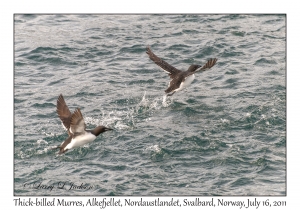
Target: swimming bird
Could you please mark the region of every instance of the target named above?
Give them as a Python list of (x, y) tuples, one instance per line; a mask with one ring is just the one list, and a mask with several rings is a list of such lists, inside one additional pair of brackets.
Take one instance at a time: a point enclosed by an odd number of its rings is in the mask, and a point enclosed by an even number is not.
[(195, 77), (194, 73), (197, 72), (202, 72), (214, 66), (217, 61), (216, 57), (213, 59), (209, 59), (205, 65), (201, 67), (200, 65), (191, 65), (186, 71), (182, 71), (177, 69), (160, 58), (155, 55), (151, 50), (149, 46), (148, 46), (146, 52), (151, 60), (168, 73), (171, 79), (171, 80), (168, 87), (165, 91), (167, 95), (168, 96), (172, 96), (174, 93), (183, 89), (191, 84)]
[(60, 149), (59, 153), (57, 154), (62, 154), (71, 149), (79, 147), (83, 145), (91, 142), (94, 141), (99, 134), (113, 129), (102, 126), (98, 126), (92, 130), (86, 130), (86, 125), (83, 118), (82, 114), (79, 108), (76, 108), (72, 115), (67, 105), (66, 104), (62, 94), (60, 94), (57, 100), (57, 113), (63, 125), (67, 131), (69, 136), (68, 137), (62, 144), (56, 147)]

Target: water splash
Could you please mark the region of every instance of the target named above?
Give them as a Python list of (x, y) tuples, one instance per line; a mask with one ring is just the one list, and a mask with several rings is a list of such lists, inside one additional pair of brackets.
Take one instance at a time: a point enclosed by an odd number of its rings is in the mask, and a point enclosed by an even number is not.
[(172, 101), (173, 103), (172, 97), (167, 97), (167, 95), (164, 95), (163, 98), (162, 103), (163, 107), (167, 107), (171, 105)]
[(146, 97), (146, 91), (145, 91), (141, 101), (140, 102), (136, 107), (137, 110), (141, 107), (147, 108), (151, 110), (161, 109), (161, 107), (168, 107), (172, 102), (172, 100), (169, 96), (168, 98), (165, 94), (162, 98), (160, 97), (156, 97), (151, 100), (147, 98)]
[(39, 145), (44, 144), (48, 144), (48, 142), (42, 139), (39, 140), (38, 139), (36, 143)]
[(220, 119), (223, 124), (229, 124), (230, 122), (230, 120), (221, 118), (222, 119)]
[[(49, 148), (45, 148), (41, 150), (37, 150), (36, 153), (37, 155), (41, 155), (46, 153), (51, 150), (51, 147), (47, 147)], [(52, 148), (52, 150), (53, 150), (53, 149)]]
[(158, 153), (162, 152), (161, 151), (161, 147), (160, 149), (159, 145), (153, 145), (148, 147), (144, 150), (148, 151), (152, 151)]
[(124, 129), (128, 129), (132, 126), (134, 126), (133, 110), (129, 110), (127, 111), (102, 111), (102, 116), (99, 120), (99, 118), (87, 117), (86, 116), (85, 121), (87, 124), (91, 124), (95, 126), (101, 125), (109, 127), (113, 127), (121, 130)]
[(111, 127), (122, 130), (125, 129), (129, 129), (135, 126), (137, 120), (143, 118), (142, 115), (147, 115), (147, 119), (150, 119), (148, 115), (151, 115), (154, 110), (158, 110), (164, 107), (168, 107), (173, 101), (165, 96), (161, 97), (156, 97), (152, 98), (147, 96), (147, 92), (145, 91), (141, 99), (137, 101), (136, 105), (129, 107), (125, 110), (112, 110), (114, 111), (101, 110), (101, 118), (85, 117), (85, 122), (92, 125), (96, 126), (101, 125)]
[(101, 110), (101, 117), (97, 118), (93, 117), (84, 117), (86, 124), (89, 125), (97, 126), (101, 125), (121, 130), (129, 129), (135, 126), (137, 119), (141, 119), (141, 115), (147, 114), (146, 119), (150, 119), (148, 115), (152, 115), (152, 111), (161, 109), (163, 107), (168, 107), (172, 103), (172, 99), (165, 96), (161, 97), (153, 97), (155, 98), (146, 97), (147, 93), (145, 91), (140, 101), (137, 102), (135, 106), (129, 107), (125, 110), (112, 110), (114, 111)]

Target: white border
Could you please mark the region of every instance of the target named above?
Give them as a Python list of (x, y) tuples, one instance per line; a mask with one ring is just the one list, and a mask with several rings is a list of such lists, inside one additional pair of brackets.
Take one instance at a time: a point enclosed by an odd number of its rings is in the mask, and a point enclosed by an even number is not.
[[(0, 12), (1, 30), (0, 36), (1, 48), (1, 97), (2, 95), (1, 112), (5, 116), (1, 121), (1, 133), (5, 135), (1, 139), (2, 182), (1, 189), (1, 206), (5, 207), (14, 208), (13, 195), (13, 14), (16, 13), (287, 13), (287, 127), (287, 197), (269, 197), (273, 200), (287, 200), (288, 208), (295, 209), (298, 207), (299, 171), (299, 160), (298, 151), (300, 139), (297, 138), (297, 134), (299, 114), (299, 70), (298, 56), (300, 31), (299, 30), (300, 20), (298, 8), (298, 4), (293, 2), (268, 0), (266, 1), (259, 0), (245, 1), (224, 1), (220, 0), (202, 1), (191, 0), (179, 1), (174, 0), (172, 1), (151, 0), (145, 1), (115, 0), (103, 1), (95, 0), (91, 1), (87, 0), (83, 1), (58, 0), (44, 1), (30, 0), (25, 1), (17, 0), (3, 0), (1, 3), (1, 14)], [(221, 197), (233, 200), (242, 200), (247, 199), (246, 197)], [(67, 197), (68, 200), (76, 200), (87, 199), (87, 197), (82, 198), (78, 197)], [(147, 197), (144, 199), (151, 199), (154, 197)], [(179, 199), (185, 199), (185, 196)], [(258, 197), (259, 200), (264, 197)]]

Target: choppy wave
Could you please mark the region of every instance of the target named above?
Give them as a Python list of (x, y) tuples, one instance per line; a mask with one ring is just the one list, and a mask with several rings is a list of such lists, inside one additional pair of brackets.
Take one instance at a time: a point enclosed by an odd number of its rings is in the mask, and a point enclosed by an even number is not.
[[(286, 195), (286, 37), (285, 15), (224, 15), (15, 15), (14, 128), (14, 195), (201, 195)], [(98, 136), (94, 142), (60, 155), (53, 148), (68, 138), (56, 113), (56, 101), (59, 94), (63, 94), (71, 112), (80, 107), (88, 128), (103, 125), (114, 129)], [(158, 56), (179, 69), (186, 70), (190, 64), (203, 64), (210, 58), (218, 58), (217, 64), (210, 70), (198, 74), (190, 87), (167, 98), (164, 92), (169, 82), (169, 77), (149, 59), (145, 51), (148, 44)], [(61, 181), (87, 184), (94, 187), (88, 190), (63, 191), (58, 189), (50, 191), (23, 187), (25, 182), (31, 186), (38, 181), (46, 185), (55, 184)]]

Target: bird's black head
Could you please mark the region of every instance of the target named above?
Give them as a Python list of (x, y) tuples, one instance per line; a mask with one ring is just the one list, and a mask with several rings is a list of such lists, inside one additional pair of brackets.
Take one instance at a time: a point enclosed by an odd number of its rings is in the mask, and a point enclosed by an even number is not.
[(197, 69), (201, 67), (200, 65), (191, 65), (188, 70), (189, 72), (193, 72), (197, 70)]
[(97, 127), (90, 132), (95, 135), (96, 136), (97, 136), (101, 133), (105, 132), (106, 131), (113, 130), (113, 129), (105, 127), (106, 126), (99, 126)]

